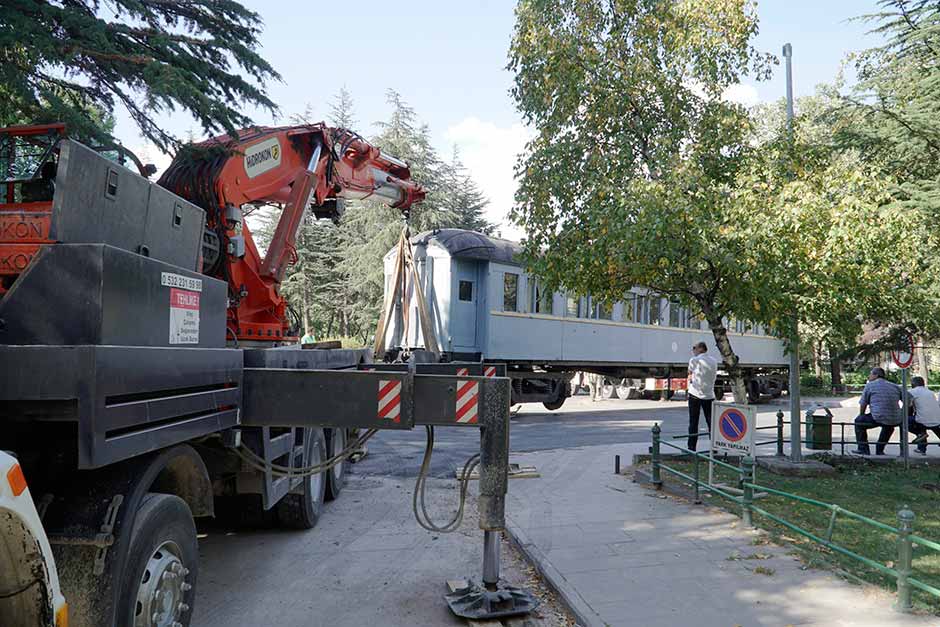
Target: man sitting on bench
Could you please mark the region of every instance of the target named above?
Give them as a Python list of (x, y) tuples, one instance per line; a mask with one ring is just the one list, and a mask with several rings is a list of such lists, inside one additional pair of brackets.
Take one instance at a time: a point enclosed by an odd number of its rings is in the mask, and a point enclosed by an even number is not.
[(928, 429), (940, 438), (940, 404), (932, 392), (926, 387), (924, 378), (916, 376), (911, 379), (912, 388), (909, 392), (911, 403), (912, 417), (909, 423), (909, 431), (917, 436), (912, 441), (917, 445), (916, 452), (922, 455), (926, 455), (928, 434)]
[(901, 417), (899, 406), (901, 398), (901, 391), (899, 386), (886, 380), (886, 373), (882, 367), (874, 367), (870, 372), (869, 379), (864, 389), (860, 402), (860, 413), (855, 420), (855, 430), (857, 446), (855, 453), (862, 455), (870, 455), (867, 434), (868, 430), (877, 427), (881, 427), (876, 450), (876, 455), (884, 455), (885, 446), (892, 436), (895, 426), (900, 425)]

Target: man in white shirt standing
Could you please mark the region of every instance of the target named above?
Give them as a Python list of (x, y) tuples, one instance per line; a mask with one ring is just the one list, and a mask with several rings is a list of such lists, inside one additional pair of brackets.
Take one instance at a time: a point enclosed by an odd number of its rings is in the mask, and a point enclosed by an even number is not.
[(911, 379), (911, 388), (909, 394), (913, 415), (909, 423), (909, 430), (917, 436), (913, 441), (917, 446), (916, 452), (926, 456), (927, 442), (927, 433), (928, 429), (940, 438), (940, 404), (935, 396), (925, 385), (924, 379), (918, 375)]
[(697, 445), (700, 413), (704, 415), (710, 432), (712, 403), (715, 399), (714, 386), (717, 374), (718, 364), (716, 359), (707, 354), (707, 345), (703, 342), (699, 342), (692, 347), (693, 357), (689, 360), (688, 371), (688, 381), (687, 392), (689, 412), (688, 449), (695, 451)]

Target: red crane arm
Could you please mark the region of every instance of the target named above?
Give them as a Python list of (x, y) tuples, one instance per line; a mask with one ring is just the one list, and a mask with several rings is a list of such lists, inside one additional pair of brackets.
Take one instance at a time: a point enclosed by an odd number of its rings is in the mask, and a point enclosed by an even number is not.
[[(425, 190), (411, 180), (407, 164), (382, 153), (380, 149), (349, 130), (317, 124), (290, 127), (244, 129), (236, 135), (211, 139), (180, 153), (160, 180), (160, 184), (203, 207), (207, 213), (207, 238), (218, 237), (219, 258), (207, 259), (205, 271), (229, 282), (232, 305), (229, 311), (230, 332), (239, 340), (281, 341), (290, 333), (285, 301), (277, 287), (293, 258), (295, 238), (308, 206), (319, 217), (339, 217), (343, 200), (375, 197), (404, 212), (425, 197)], [(262, 259), (242, 218), (243, 205), (276, 204), (284, 205), (266, 255)]]

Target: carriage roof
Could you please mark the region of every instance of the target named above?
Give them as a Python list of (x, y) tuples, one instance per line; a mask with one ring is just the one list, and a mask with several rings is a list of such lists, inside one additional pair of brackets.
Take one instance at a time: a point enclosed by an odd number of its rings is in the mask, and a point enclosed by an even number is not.
[(463, 229), (447, 228), (426, 231), (417, 235), (412, 238), (412, 244), (425, 246), (433, 242), (445, 250), (451, 257), (456, 258), (489, 261), (522, 266), (521, 256), (522, 248), (518, 243), (485, 235), (478, 232)]

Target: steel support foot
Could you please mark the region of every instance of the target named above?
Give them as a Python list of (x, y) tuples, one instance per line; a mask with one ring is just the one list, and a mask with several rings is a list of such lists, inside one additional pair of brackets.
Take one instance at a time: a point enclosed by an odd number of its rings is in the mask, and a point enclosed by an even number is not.
[(454, 614), (463, 618), (480, 620), (528, 614), (538, 606), (538, 600), (527, 590), (500, 581), (495, 584), (488, 584), (484, 587), (475, 583), (469, 583), (466, 587), (458, 589), (446, 595), (445, 599)]

